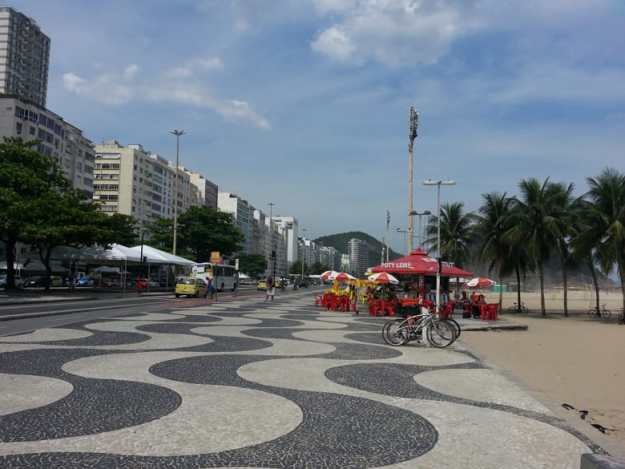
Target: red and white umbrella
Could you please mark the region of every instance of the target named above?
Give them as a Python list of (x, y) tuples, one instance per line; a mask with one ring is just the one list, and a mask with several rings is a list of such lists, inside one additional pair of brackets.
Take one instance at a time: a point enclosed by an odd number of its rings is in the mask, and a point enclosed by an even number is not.
[(486, 278), (480, 277), (476, 277), (471, 279), (465, 284), (466, 287), (479, 289), (480, 288), (487, 288), (493, 286), (496, 282), (493, 280)]
[(327, 271), (326, 271), (321, 274), (320, 277), (323, 281), (327, 281), (330, 280), (333, 275), (337, 275), (338, 273), (338, 272), (331, 270)]
[(332, 280), (336, 281), (341, 282), (352, 280), (356, 280), (356, 278), (348, 273), (344, 272), (339, 272), (341, 273), (335, 273), (335, 275), (330, 276), (329, 279)]
[(382, 273), (377, 273), (373, 274), (368, 277), (368, 280), (383, 284), (397, 284), (400, 282), (397, 278), (390, 274), (385, 272), (380, 272)]

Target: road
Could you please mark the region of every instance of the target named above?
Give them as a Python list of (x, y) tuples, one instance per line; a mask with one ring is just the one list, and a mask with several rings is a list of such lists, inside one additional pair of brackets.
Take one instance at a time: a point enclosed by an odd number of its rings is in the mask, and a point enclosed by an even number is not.
[(32, 331), (0, 338), (0, 468), (182, 468), (227, 467), (318, 468), (368, 467), (525, 468), (578, 468), (581, 454), (596, 448), (518, 386), (487, 367), (457, 343), (445, 351), (422, 346), (389, 347), (382, 342), (379, 319), (321, 310), (313, 305), (312, 290), (279, 295), (274, 302), (264, 302), (261, 294), (224, 298), (211, 305), (203, 300), (154, 300), (101, 305), (103, 309), (78, 312), (55, 317), (19, 320)]

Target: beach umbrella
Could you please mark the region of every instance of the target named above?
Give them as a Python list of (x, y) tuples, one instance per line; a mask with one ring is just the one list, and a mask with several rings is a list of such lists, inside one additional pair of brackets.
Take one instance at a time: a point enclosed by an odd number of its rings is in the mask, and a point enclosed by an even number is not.
[(333, 275), (337, 275), (338, 273), (338, 272), (331, 270), (327, 271), (326, 271), (321, 274), (320, 277), (323, 281), (327, 281), (330, 280)]
[(378, 273), (368, 276), (368, 280), (378, 283), (385, 284), (397, 284), (400, 282), (397, 278), (390, 274), (385, 272), (380, 272), (382, 273)]
[(330, 280), (338, 281), (339, 282), (343, 282), (351, 280), (356, 280), (356, 278), (348, 273), (344, 272), (339, 272), (341, 273), (335, 273), (335, 275), (329, 277)]
[(471, 288), (476, 288), (478, 289), (483, 288), (487, 288), (493, 286), (496, 282), (493, 280), (487, 278), (481, 277), (477, 277), (470, 279), (465, 285), (466, 287)]

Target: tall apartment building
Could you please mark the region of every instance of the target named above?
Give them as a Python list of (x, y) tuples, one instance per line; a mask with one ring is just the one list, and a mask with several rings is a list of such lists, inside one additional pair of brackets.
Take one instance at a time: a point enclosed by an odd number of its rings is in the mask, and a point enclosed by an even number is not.
[(341, 266), (339, 265), (341, 264), (340, 253), (333, 247), (329, 247), (323, 246), (319, 248), (319, 262), (323, 265), (327, 266), (331, 270), (340, 270)]
[(369, 258), (369, 248), (366, 242), (357, 238), (351, 238), (348, 243), (348, 249), (350, 268), (351, 273), (357, 276), (361, 276), (369, 266), (370, 261)]
[(189, 175), (191, 184), (193, 184), (197, 189), (199, 193), (200, 205), (203, 205), (207, 207), (217, 209), (218, 207), (218, 186), (209, 180), (203, 175), (201, 173), (189, 170), (184, 167), (184, 171)]
[(9, 7), (0, 7), (0, 94), (17, 97), (45, 108), (46, 102), (50, 46), (50, 38), (44, 34), (34, 20), (19, 12)]
[[(95, 146), (96, 158), (94, 193), (94, 199), (101, 202), (100, 210), (109, 214), (118, 213), (133, 216), (142, 225), (158, 218), (172, 218), (174, 211), (174, 199), (176, 175), (175, 165), (157, 154), (150, 153), (137, 143), (124, 146), (114, 139)], [(196, 187), (191, 184), (189, 174), (182, 170), (178, 170), (178, 213), (182, 213), (191, 206), (199, 204), (199, 193)]]
[(288, 275), (287, 246), (287, 230), (282, 226), (278, 224), (267, 216), (265, 222), (268, 232), (266, 250), (266, 257), (268, 262), (267, 275), (274, 274), (276, 278)]
[(241, 231), (244, 236), (244, 241), (242, 247), (241, 252), (249, 255), (252, 251), (253, 222), (254, 218), (254, 209), (247, 201), (236, 194), (228, 192), (218, 192), (218, 209), (224, 212), (232, 214), (235, 220), (236, 225)]
[(49, 110), (19, 98), (18, 97), (0, 97), (0, 138), (4, 137), (21, 138), (25, 141), (38, 140), (36, 149), (41, 153), (57, 160), (67, 178), (71, 181), (74, 188), (84, 191), (90, 196), (93, 192), (94, 162), (95, 156), (92, 142), (84, 136), (79, 128), (67, 122), (61, 117)]
[(298, 223), (297, 219), (291, 216), (274, 216), (273, 220), (286, 232), (287, 258), (288, 267), (289, 266), (298, 261)]

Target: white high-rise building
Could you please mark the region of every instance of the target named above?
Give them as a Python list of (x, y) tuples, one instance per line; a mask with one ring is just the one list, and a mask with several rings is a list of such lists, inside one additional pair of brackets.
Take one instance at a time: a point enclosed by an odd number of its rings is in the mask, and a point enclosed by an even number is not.
[(19, 98), (42, 107), (46, 107), (50, 45), (50, 38), (43, 33), (35, 21), (10, 7), (0, 7), (0, 94)]
[(236, 224), (244, 236), (244, 240), (241, 251), (243, 253), (248, 254), (252, 253), (253, 222), (254, 218), (254, 209), (247, 201), (236, 194), (228, 192), (218, 192), (218, 209), (224, 212), (232, 214)]
[(81, 130), (53, 112), (24, 100), (14, 97), (0, 97), (0, 137), (20, 138), (25, 141), (38, 140), (36, 150), (42, 154), (56, 159), (66, 176), (75, 188), (83, 191), (90, 196), (93, 192), (94, 164), (95, 154), (92, 142), (83, 135)]
[(273, 216), (274, 222), (281, 226), (286, 233), (287, 255), (287, 262), (289, 266), (298, 261), (298, 223), (297, 219), (291, 216)]
[(206, 178), (205, 176), (198, 172), (183, 168), (184, 171), (189, 175), (191, 184), (192, 184), (197, 188), (199, 195), (199, 204), (211, 208), (218, 209), (218, 186), (214, 183)]
[[(173, 214), (176, 173), (175, 164), (160, 156), (147, 151), (139, 144), (131, 144), (124, 146), (112, 139), (96, 146), (96, 166), (95, 171), (94, 200), (101, 202), (100, 210), (109, 214), (119, 213), (133, 216), (142, 225), (158, 218), (172, 218)], [(178, 172), (178, 214), (182, 213), (192, 206), (200, 204), (199, 190), (190, 182), (190, 176), (180, 168)]]
[(361, 276), (365, 272), (369, 265), (369, 249), (366, 242), (357, 238), (351, 238), (348, 243), (348, 249), (350, 269), (351, 273), (357, 276)]

